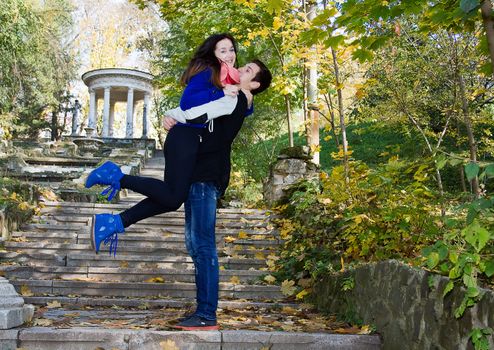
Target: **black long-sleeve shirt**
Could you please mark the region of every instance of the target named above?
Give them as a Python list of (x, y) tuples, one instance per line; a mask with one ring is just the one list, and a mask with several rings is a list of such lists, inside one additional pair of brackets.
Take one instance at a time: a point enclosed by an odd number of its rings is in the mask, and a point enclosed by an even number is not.
[(200, 144), (195, 166), (192, 177), (192, 182), (214, 182), (223, 194), (229, 183), (231, 164), (231, 150), (233, 141), (242, 127), (247, 109), (247, 99), (244, 93), (240, 91), (238, 97), (237, 105), (231, 115), (224, 116), (217, 118), (214, 122), (213, 132), (204, 132), (202, 140)]

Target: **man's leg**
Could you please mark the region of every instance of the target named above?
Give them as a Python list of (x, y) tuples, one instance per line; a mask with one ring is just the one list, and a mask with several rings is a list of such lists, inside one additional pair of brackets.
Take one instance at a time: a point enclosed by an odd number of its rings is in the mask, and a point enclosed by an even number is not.
[(215, 234), (216, 212), (216, 204), (218, 193), (216, 186), (212, 183), (196, 182), (191, 185), (188, 198), (185, 205), (186, 215), (186, 246), (193, 259), (195, 267), (195, 279), (197, 291), (196, 295), (197, 305), (196, 311), (194, 315), (186, 320), (178, 324), (178, 327), (189, 330), (198, 329), (217, 329), (216, 320), (216, 312), (218, 303), (219, 273), (218, 258), (216, 249)]

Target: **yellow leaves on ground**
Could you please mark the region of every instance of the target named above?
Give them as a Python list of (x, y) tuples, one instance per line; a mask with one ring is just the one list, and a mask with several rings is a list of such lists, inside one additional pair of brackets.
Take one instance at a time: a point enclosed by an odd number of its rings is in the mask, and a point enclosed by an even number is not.
[(161, 349), (164, 350), (179, 350), (179, 348), (173, 340), (168, 339), (168, 340), (160, 342)]
[(30, 289), (26, 285), (22, 285), (21, 288), (20, 293), (22, 296), (26, 296), (27, 297), (32, 296), (34, 295)]
[(120, 268), (127, 268), (129, 267), (129, 263), (126, 261), (121, 261), (119, 264)]
[(282, 283), (281, 287), (281, 291), (284, 295), (288, 296), (292, 296), (295, 292), (297, 288), (295, 286), (295, 281), (291, 280), (284, 280)]
[(152, 283), (165, 283), (165, 279), (162, 277), (154, 277), (152, 278), (147, 279), (143, 282)]
[(47, 308), (60, 308), (62, 306), (61, 303), (55, 300), (56, 301), (50, 302), (47, 303)]
[(230, 280), (230, 283), (236, 284), (240, 284), (240, 278), (237, 276), (232, 276)]

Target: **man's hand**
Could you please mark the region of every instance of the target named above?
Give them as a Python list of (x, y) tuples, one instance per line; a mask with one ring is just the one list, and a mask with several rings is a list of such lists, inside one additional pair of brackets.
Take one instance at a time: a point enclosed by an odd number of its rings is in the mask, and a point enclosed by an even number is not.
[(165, 116), (163, 122), (163, 126), (165, 129), (165, 130), (169, 131), (177, 122), (176, 120), (168, 116)]
[(227, 84), (223, 89), (225, 95), (233, 96), (237, 96), (238, 95), (239, 87), (236, 85)]

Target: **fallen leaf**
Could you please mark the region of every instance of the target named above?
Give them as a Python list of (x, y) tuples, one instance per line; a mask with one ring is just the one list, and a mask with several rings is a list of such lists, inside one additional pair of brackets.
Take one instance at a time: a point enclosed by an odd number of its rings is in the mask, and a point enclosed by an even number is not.
[(225, 268), (222, 264), (219, 268), (219, 270), (225, 270)]
[(264, 254), (262, 252), (258, 252), (255, 254), (255, 258), (260, 260), (264, 260), (265, 258)]
[(230, 280), (231, 283), (236, 284), (240, 284), (240, 280), (238, 276), (232, 276)]
[(55, 300), (56, 301), (50, 302), (47, 303), (47, 308), (60, 308), (62, 306), (61, 303)]
[(162, 350), (179, 350), (179, 348), (173, 340), (168, 340), (160, 342), (160, 347), (161, 345)]
[(144, 282), (151, 283), (163, 283), (165, 282), (164, 278), (160, 277), (152, 277), (154, 278), (150, 278), (144, 281)]
[(307, 290), (305, 289), (303, 290), (296, 295), (296, 299), (299, 300), (305, 298), (303, 297), (309, 294)]
[(269, 283), (273, 283), (277, 280), (276, 279), (275, 277), (271, 275), (268, 275), (264, 277), (264, 281), (268, 282)]
[(245, 239), (249, 236), (248, 235), (245, 231), (240, 231), (238, 234), (238, 238), (241, 239)]
[(34, 326), (38, 326), (47, 327), (52, 325), (53, 323), (53, 321), (49, 319), (42, 318), (38, 318), (34, 320), (33, 324)]
[(20, 293), (21, 295), (29, 297), (29, 296), (33, 296), (34, 294), (32, 292), (26, 285), (22, 285), (21, 288)]
[(119, 264), (120, 268), (127, 268), (129, 267), (129, 263), (126, 261), (121, 261)]
[(226, 236), (225, 235), (224, 240), (226, 243), (231, 243), (236, 241), (236, 238), (235, 238), (231, 236)]
[(284, 295), (288, 296), (292, 296), (294, 294), (296, 290), (295, 283), (293, 280), (284, 280), (282, 283), (281, 287), (281, 291)]

